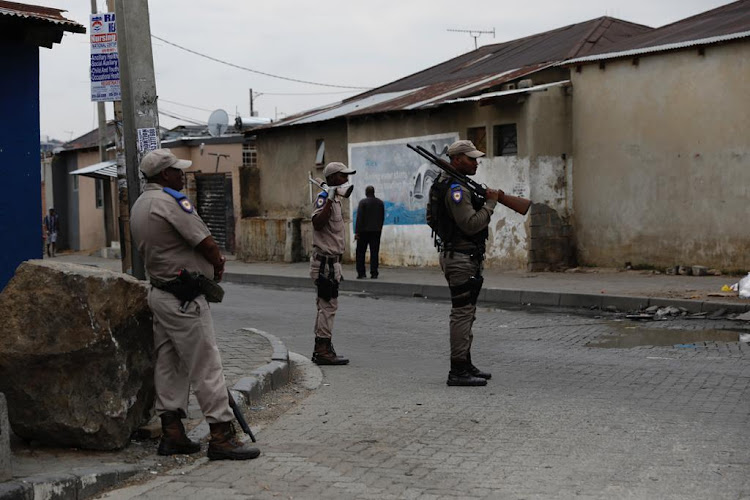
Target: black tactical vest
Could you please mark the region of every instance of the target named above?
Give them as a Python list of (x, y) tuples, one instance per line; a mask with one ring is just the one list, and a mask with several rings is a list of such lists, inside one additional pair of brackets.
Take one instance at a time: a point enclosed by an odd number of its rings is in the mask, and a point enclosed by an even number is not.
[[(470, 242), (475, 246), (476, 250), (483, 254), (485, 250), (485, 242), (489, 234), (488, 227), (472, 236), (466, 234), (459, 229), (446, 206), (446, 197), (451, 185), (455, 183), (454, 179), (441, 176), (431, 185), (426, 214), (427, 223), (431, 228), (435, 246), (440, 251), (452, 251), (456, 244), (462, 242)], [(479, 210), (484, 206), (485, 200), (471, 191), (471, 203), (474, 210)]]

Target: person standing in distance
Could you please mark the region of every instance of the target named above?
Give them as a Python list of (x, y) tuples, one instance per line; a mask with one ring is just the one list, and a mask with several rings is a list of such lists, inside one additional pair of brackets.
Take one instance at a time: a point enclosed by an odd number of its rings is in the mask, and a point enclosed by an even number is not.
[(375, 196), (375, 190), (373, 186), (367, 186), (365, 190), (366, 197), (361, 200), (358, 205), (354, 237), (357, 242), (356, 253), (357, 280), (366, 278), (365, 269), (365, 256), (368, 245), (370, 249), (370, 275), (372, 279), (377, 279), (379, 274), (379, 249), (385, 213), (383, 201)]
[[(450, 369), (447, 381), (448, 386), (484, 386), (492, 374), (480, 370), (472, 364), (471, 351), (473, 337), (472, 328), (475, 318), (477, 299), (483, 283), (482, 273), (488, 227), (493, 211), (502, 192), (497, 190), (487, 189), (486, 201), (477, 197), (465, 185), (446, 173), (442, 173), (431, 187), (427, 211), (428, 223), (435, 232), (440, 264), (450, 289), (452, 305), (450, 316)], [(447, 152), (452, 167), (457, 171), (468, 176), (475, 175), (478, 167), (477, 159), (485, 154), (477, 149), (471, 141), (459, 140), (451, 145)]]
[(44, 217), (44, 224), (46, 232), (47, 252), (48, 257), (56, 257), (56, 244), (59, 227), (59, 217), (54, 208), (49, 208), (49, 214)]
[(187, 438), (181, 419), (187, 417), (189, 390), (192, 383), (200, 407), (210, 428), (208, 458), (242, 460), (256, 458), (261, 451), (240, 441), (232, 424), (234, 416), (229, 404), (229, 398), (209, 305), (204, 295), (198, 295), (191, 301), (184, 303), (172, 293), (182, 269), (201, 274), (217, 282), (221, 280), (224, 271), (225, 259), (207, 227), (185, 195), (179, 192), (184, 186), (184, 170), (191, 166), (192, 162), (179, 159), (167, 149), (158, 149), (145, 154), (139, 166), (148, 183), (131, 209), (131, 233), (143, 260), (152, 285), (147, 299), (153, 314), (154, 345), (156, 357), (154, 372), (156, 397), (155, 408), (161, 420), (163, 433), (158, 450), (159, 455), (186, 454), (200, 452), (200, 444)]
[(356, 173), (341, 162), (331, 162), (325, 167), (323, 172), (327, 186), (325, 191), (320, 192), (315, 202), (312, 214), (313, 236), (313, 251), (311, 256), (310, 275), (317, 287), (316, 309), (317, 309), (314, 327), (315, 341), (312, 361), (319, 365), (345, 365), (350, 362), (347, 358), (337, 355), (332, 343), (332, 334), (335, 315), (338, 308), (338, 299), (339, 284), (342, 279), (341, 259), (345, 249), (345, 226), (342, 212), (341, 199), (349, 194), (342, 194), (345, 189), (338, 187), (348, 183), (348, 176)]

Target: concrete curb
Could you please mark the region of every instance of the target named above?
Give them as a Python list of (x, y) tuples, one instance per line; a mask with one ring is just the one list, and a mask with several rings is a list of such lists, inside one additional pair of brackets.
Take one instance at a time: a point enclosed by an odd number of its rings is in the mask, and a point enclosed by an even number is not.
[[(639, 310), (655, 305), (661, 307), (668, 306), (681, 307), (692, 313), (706, 312), (710, 313), (723, 309), (728, 313), (742, 313), (750, 310), (750, 304), (741, 304), (724, 302), (637, 296), (624, 296), (601, 294), (589, 294), (566, 292), (552, 292), (540, 290), (520, 290), (496, 288), (485, 288), (480, 293), (479, 302), (501, 305), (526, 305), (576, 308), (599, 309), (614, 308), (621, 312)], [(339, 288), (344, 291), (359, 292), (363, 291), (377, 295), (403, 296), (442, 300), (450, 300), (448, 286), (385, 282), (344, 280)], [(252, 274), (228, 273), (223, 276), (226, 281), (242, 284), (249, 284), (298, 288), (314, 288), (312, 281), (308, 278)]]
[[(0, 500), (33, 500), (37, 499), (54, 500), (80, 500), (92, 497), (112, 487), (137, 474), (149, 470), (148, 466), (129, 465), (123, 464), (102, 467), (73, 469), (68, 473), (34, 475), (23, 479), (0, 482)], [(279, 388), (290, 381), (291, 371), (288, 348), (276, 337), (266, 332), (251, 328), (242, 329), (259, 334), (266, 338), (273, 348), (272, 361), (239, 380), (232, 388), (235, 398), (245, 414), (253, 401), (257, 402), (263, 394)], [(194, 430), (200, 432), (203, 427), (208, 428), (205, 421)], [(194, 439), (196, 435), (192, 431), (189, 436)]]

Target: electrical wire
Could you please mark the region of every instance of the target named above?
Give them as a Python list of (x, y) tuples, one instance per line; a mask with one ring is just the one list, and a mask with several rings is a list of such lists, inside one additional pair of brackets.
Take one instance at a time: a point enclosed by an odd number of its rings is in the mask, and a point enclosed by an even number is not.
[(370, 90), (370, 87), (361, 87), (321, 83), (286, 77), (272, 74), (245, 67), (229, 62), (201, 53), (177, 44), (169, 41), (151, 33), (151, 37), (185, 51), (213, 61), (246, 71), (270, 77), (293, 82), (326, 87), (362, 90)]
[(158, 112), (160, 115), (164, 115), (171, 118), (184, 121), (196, 125), (204, 125), (207, 123), (204, 121), (199, 121), (188, 117), (182, 116), (176, 113), (166, 110), (162, 108), (158, 108)]
[(203, 111), (211, 112), (214, 110), (194, 106), (185, 104), (178, 102), (165, 99), (160, 97), (158, 102), (164, 102), (189, 108), (198, 110)]

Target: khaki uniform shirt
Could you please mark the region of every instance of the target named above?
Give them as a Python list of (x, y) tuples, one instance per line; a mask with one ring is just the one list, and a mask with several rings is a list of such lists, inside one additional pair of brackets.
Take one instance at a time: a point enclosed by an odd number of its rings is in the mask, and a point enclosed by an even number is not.
[[(446, 194), (445, 204), (448, 210), (460, 231), (466, 235), (473, 236), (488, 227), (495, 207), (497, 203), (495, 200), (486, 200), (485, 204), (479, 210), (475, 210), (471, 202), (471, 191), (453, 178), (451, 185)], [(456, 237), (455, 249), (470, 249), (474, 248), (474, 244), (468, 240), (464, 240), (459, 233)], [(459, 186), (455, 189), (453, 186)]]
[(182, 268), (192, 272), (197, 272), (211, 279), (215, 276), (213, 265), (195, 249), (197, 245), (211, 234), (193, 206), (192, 213), (187, 213), (175, 198), (163, 191), (163, 186), (155, 183), (148, 183), (131, 209), (130, 218), (131, 233), (140, 253), (143, 257), (146, 270), (150, 276), (164, 280), (170, 280), (176, 278)]
[[(316, 253), (330, 256), (343, 254), (345, 250), (345, 227), (342, 212), (342, 207), (338, 195), (335, 195), (332, 203), (332, 207), (331, 215), (327, 223), (321, 230), (316, 230), (313, 225), (313, 249)], [(315, 203), (315, 207), (312, 213), (312, 217), (323, 211), (327, 198), (323, 195), (319, 195)]]

